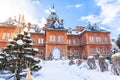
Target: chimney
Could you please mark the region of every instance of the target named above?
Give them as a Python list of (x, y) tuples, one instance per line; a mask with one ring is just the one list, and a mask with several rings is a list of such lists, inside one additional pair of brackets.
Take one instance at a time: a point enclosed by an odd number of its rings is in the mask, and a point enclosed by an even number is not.
[(76, 26), (76, 32), (79, 32), (79, 28), (80, 27)]
[(65, 24), (62, 22), (65, 20), (61, 19), (61, 25)]
[(29, 21), (28, 26), (28, 32), (30, 29), (31, 23)]
[(53, 21), (51, 19), (47, 19), (47, 23), (49, 24)]

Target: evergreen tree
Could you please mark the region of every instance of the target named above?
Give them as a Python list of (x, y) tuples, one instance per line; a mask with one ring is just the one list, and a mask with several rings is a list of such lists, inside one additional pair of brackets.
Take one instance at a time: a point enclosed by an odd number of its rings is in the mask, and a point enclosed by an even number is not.
[[(5, 58), (7, 60), (4, 60), (6, 64), (2, 65), (5, 66), (1, 68), (7, 70), (8, 70), (15, 74), (16, 80), (21, 80), (19, 79), (23, 76), (24, 76), (26, 75), (21, 75), (21, 74), (26, 68), (26, 64), (30, 66), (31, 71), (39, 71), (37, 70), (41, 69), (41, 65), (40, 67), (39, 64), (40, 60), (33, 57), (37, 52), (38, 54), (38, 50), (34, 49), (31, 48), (33, 44), (33, 42), (31, 38), (30, 39), (30, 35), (26, 27), (24, 30), (25, 31), (23, 31), (17, 35), (14, 39), (9, 41), (9, 44), (5, 47), (3, 51), (5, 51), (3, 52), (9, 55)], [(6, 54), (2, 55), (5, 57), (4, 55)]]
[(116, 44), (120, 50), (120, 35), (119, 35), (116, 41)]

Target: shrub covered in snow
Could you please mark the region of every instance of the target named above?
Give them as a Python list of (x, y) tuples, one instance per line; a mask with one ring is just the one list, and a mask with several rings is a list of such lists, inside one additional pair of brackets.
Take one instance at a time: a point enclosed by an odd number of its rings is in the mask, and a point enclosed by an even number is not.
[(119, 75), (120, 77), (120, 53), (116, 53), (114, 54), (113, 54), (111, 58), (112, 58), (112, 68), (111, 66), (112, 71), (115, 75)]
[(89, 56), (87, 59), (87, 63), (90, 69), (95, 69), (96, 67), (95, 60), (93, 56)]
[(104, 57), (103, 56), (99, 56), (98, 62), (100, 67), (100, 70), (103, 72), (108, 70), (108, 65), (105, 61)]
[(75, 64), (75, 63), (72, 58), (71, 60), (70, 58), (69, 65), (71, 65)]

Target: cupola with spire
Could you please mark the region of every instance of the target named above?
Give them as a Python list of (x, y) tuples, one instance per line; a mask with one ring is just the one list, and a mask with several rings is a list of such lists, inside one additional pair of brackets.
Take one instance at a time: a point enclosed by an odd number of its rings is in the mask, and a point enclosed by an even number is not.
[(51, 13), (48, 18), (47, 21), (46, 27), (47, 26), (48, 26), (47, 29), (61, 30), (64, 30), (65, 29), (63, 25), (63, 19), (59, 20), (59, 16), (58, 18), (56, 11), (54, 7), (54, 4), (53, 6), (50, 12), (51, 12)]

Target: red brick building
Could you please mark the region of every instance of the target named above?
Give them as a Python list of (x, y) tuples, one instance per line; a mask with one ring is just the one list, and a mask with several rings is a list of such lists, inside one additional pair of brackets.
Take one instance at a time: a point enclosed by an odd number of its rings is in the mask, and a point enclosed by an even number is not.
[[(46, 23), (44, 28), (41, 29), (36, 26), (34, 26), (29, 23), (27, 26), (29, 30), (31, 37), (32, 38), (34, 43), (33, 47), (39, 49), (39, 54), (35, 55), (46, 59), (47, 59), (51, 57), (57, 59), (62, 58), (62, 56), (68, 57), (68, 58), (72, 56), (75, 58), (84, 58), (90, 55), (96, 56), (99, 55), (109, 56), (110, 55), (111, 45), (110, 36), (110, 32), (106, 30), (100, 28), (100, 27), (96, 25), (98, 24), (92, 25), (90, 23), (86, 26), (77, 26), (76, 29), (67, 29), (64, 27), (64, 23), (63, 20), (60, 20), (56, 13), (54, 9), (53, 9), (47, 20), (47, 23)], [(9, 38), (12, 38), (13, 32), (17, 31), (16, 30), (16, 25), (6, 25), (1, 24), (0, 27), (0, 50), (1, 50), (5, 47), (7, 43)]]

